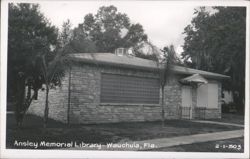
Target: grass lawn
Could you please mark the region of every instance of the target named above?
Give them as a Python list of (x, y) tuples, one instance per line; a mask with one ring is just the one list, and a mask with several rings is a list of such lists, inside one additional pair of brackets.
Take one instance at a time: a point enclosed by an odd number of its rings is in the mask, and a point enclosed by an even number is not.
[[(166, 120), (166, 125), (163, 129), (160, 121), (150, 122), (121, 123), (103, 124), (79, 125), (73, 125), (69, 126), (65, 124), (53, 120), (49, 120), (49, 124), (46, 130), (43, 129), (43, 123), (42, 118), (35, 116), (31, 115), (27, 115), (24, 120), (23, 127), (24, 128), (18, 129), (15, 127), (15, 123), (14, 116), (8, 115), (7, 122), (7, 139), (6, 144), (7, 148), (18, 148), (14, 146), (15, 140), (20, 141), (29, 141), (38, 142), (42, 141), (55, 142), (70, 142), (72, 141), (90, 143), (96, 143), (105, 144), (110, 142), (114, 143), (124, 141), (135, 141), (158, 138), (169, 137), (174, 137), (179, 136), (196, 134), (240, 129), (239, 127), (218, 125), (212, 124), (197, 123), (186, 120)], [(43, 146), (38, 148), (44, 148)]]
[[(190, 144), (178, 146), (169, 147), (165, 148), (158, 149), (152, 150), (155, 151), (174, 152), (231, 152), (238, 153), (236, 152), (243, 153), (244, 151), (244, 138), (242, 137), (243, 138), (238, 138), (223, 140), (213, 141), (200, 143)], [(218, 147), (216, 149), (216, 146), (220, 146)]]
[(211, 121), (218, 121), (228, 123), (240, 124), (244, 125), (244, 115), (236, 114), (222, 113), (222, 118), (220, 119), (211, 119)]

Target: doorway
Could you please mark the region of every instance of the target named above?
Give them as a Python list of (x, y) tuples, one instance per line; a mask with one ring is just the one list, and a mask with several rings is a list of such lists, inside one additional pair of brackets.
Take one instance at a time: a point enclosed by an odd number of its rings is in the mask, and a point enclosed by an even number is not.
[(182, 103), (180, 111), (180, 117), (186, 119), (192, 119), (192, 88), (191, 86), (187, 86), (183, 85), (182, 88)]

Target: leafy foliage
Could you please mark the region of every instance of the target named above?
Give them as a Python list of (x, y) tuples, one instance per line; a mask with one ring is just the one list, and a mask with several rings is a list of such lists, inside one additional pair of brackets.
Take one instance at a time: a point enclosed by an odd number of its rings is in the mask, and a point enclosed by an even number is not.
[[(38, 11), (40, 6), (36, 5), (32, 5), (23, 3), (18, 5), (10, 4), (9, 7), (9, 11), (8, 44), (8, 86), (14, 89), (7, 89), (16, 92), (16, 84), (19, 74), (22, 74), (26, 78), (30, 77), (37, 77), (32, 80), (39, 80), (39, 74), (36, 68), (38, 67), (36, 64), (38, 58), (37, 54), (42, 54), (47, 52), (51, 52), (51, 47), (54, 47), (57, 43), (57, 31), (55, 27), (51, 26), (41, 13)], [(39, 83), (38, 81), (33, 83)], [(39, 87), (38, 85), (34, 87)]]
[(172, 72), (171, 67), (172, 69), (173, 65), (176, 65), (180, 63), (180, 61), (177, 56), (173, 45), (172, 45), (164, 47), (161, 51), (163, 52), (163, 57), (161, 61), (159, 61), (159, 64), (162, 69), (159, 69), (160, 73), (159, 71), (160, 79), (160, 83), (161, 87), (164, 87), (170, 78), (169, 77), (171, 76)]
[[(9, 15), (8, 38), (8, 100), (12, 100), (17, 101), (15, 111), (17, 123), (19, 125), (21, 124), (24, 115), (32, 101), (32, 100), (37, 98), (37, 92), (43, 86), (41, 85), (45, 83), (45, 79), (42, 72), (41, 64), (42, 58), (46, 58), (46, 63), (48, 63), (54, 59), (56, 54), (56, 49), (58, 45), (57, 41), (58, 39), (58, 30), (48, 22), (48, 20), (40, 13), (39, 9), (39, 5), (35, 4), (25, 4), (27, 3), (14, 4), (10, 3), (9, 6)], [(59, 84), (58, 78), (53, 78), (52, 82), (54, 86)], [(34, 93), (32, 96), (31, 91), (32, 89)]]
[(111, 5), (106, 7), (104, 6), (100, 7), (95, 15), (91, 14), (87, 14), (84, 18), (84, 22), (78, 26), (79, 27), (74, 29), (78, 30), (82, 33), (82, 37), (87, 40), (91, 40), (96, 47), (96, 52), (114, 52), (116, 48), (123, 47), (127, 48), (134, 47), (138, 46), (141, 42), (147, 41), (147, 36), (144, 32), (142, 25), (138, 24), (131, 24), (129, 17), (125, 14), (120, 13), (115, 6)]
[(72, 29), (71, 27), (71, 23), (68, 19), (67, 21), (63, 23), (61, 33), (59, 37), (60, 37), (61, 44), (60, 47), (65, 51), (63, 52), (72, 53), (87, 53), (96, 52), (96, 48), (95, 44), (91, 40), (87, 38), (86, 34), (82, 28), (83, 27), (79, 27)]
[(41, 65), (42, 76), (44, 80), (46, 86), (45, 90), (46, 90), (45, 102), (44, 119), (44, 128), (48, 127), (47, 126), (49, 110), (49, 93), (50, 89), (58, 85), (61, 85), (61, 80), (64, 76), (65, 74), (65, 70), (69, 67), (70, 67), (71, 60), (70, 59), (67, 52), (61, 51), (59, 49), (55, 57), (51, 60), (46, 59), (46, 56), (43, 56), (42, 55), (40, 67)]
[[(135, 56), (140, 58), (152, 60), (158, 62), (158, 61), (160, 58), (161, 51), (152, 43), (149, 41), (145, 41), (147, 42), (144, 42), (140, 44), (139, 45), (134, 47), (133, 52)], [(145, 50), (146, 48), (146, 52)]]
[(227, 81), (223, 82), (223, 88), (231, 90), (238, 93), (235, 95), (239, 110), (243, 108), (245, 81), (245, 49), (246, 17), (246, 7), (213, 7), (215, 13), (209, 13), (204, 6), (194, 11), (195, 16), (192, 20), (191, 24), (186, 27), (184, 33), (186, 34), (184, 46), (183, 45), (184, 52), (182, 53), (182, 57), (187, 64), (198, 69), (215, 72), (228, 75), (231, 77), (231, 81)]
[(90, 13), (84, 17), (84, 22), (78, 25), (79, 26), (71, 30), (71, 24), (69, 20), (64, 22), (62, 31), (60, 35), (61, 42), (63, 40), (62, 48), (69, 53), (85, 53), (108, 52), (114, 52), (118, 48), (122, 47), (125, 48), (129, 48), (133, 50), (134, 55), (143, 58), (156, 60), (157, 57), (153, 54), (147, 54), (143, 53), (140, 49), (144, 47), (144, 45), (148, 43), (147, 36), (144, 32), (143, 26), (138, 23), (132, 25), (128, 16), (119, 12), (116, 7), (111, 5), (106, 7), (104, 6), (100, 7), (96, 14), (94, 15)]
[(173, 74), (173, 73), (172, 69), (173, 65), (180, 63), (180, 61), (177, 56), (173, 45), (172, 45), (164, 47), (161, 51), (163, 52), (163, 56), (162, 60), (158, 60), (157, 62), (159, 66), (159, 80), (161, 88), (162, 98), (161, 97), (162, 118), (162, 125), (164, 128), (165, 122), (165, 112), (164, 108), (165, 102), (164, 104), (165, 98), (165, 93), (164, 89), (166, 84), (169, 82), (170, 78)]
[(59, 36), (60, 43), (60, 47), (62, 48), (66, 46), (70, 43), (73, 38), (73, 32), (71, 28), (72, 25), (69, 19), (67, 19), (67, 21), (63, 23), (62, 28), (62, 30)]

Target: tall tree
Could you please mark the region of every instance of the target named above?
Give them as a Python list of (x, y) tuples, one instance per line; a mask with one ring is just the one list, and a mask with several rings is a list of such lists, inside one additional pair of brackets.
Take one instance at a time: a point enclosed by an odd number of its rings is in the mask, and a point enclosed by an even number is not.
[[(188, 63), (191, 58), (192, 61), (192, 66), (197, 68), (198, 69), (210, 70), (209, 59), (208, 53), (206, 49), (210, 46), (209, 45), (205, 39), (208, 35), (209, 33), (205, 31), (208, 30), (210, 26), (209, 20), (207, 20), (209, 17), (209, 12), (207, 12), (205, 7), (200, 7), (199, 9), (195, 9), (194, 15), (195, 13), (196, 17), (192, 19), (191, 24), (186, 27), (185, 26), (184, 32), (187, 36), (184, 38), (185, 42), (183, 47), (184, 51), (182, 54), (182, 58), (183, 57), (185, 62)], [(204, 62), (206, 62), (206, 65), (203, 65)]]
[[(8, 35), (8, 81), (7, 85), (8, 89), (8, 100), (16, 101), (15, 106), (15, 113), (16, 117), (17, 125), (21, 125), (23, 117), (33, 99), (37, 98), (37, 91), (41, 88), (44, 81), (39, 70), (39, 58), (40, 54), (49, 54), (51, 59), (53, 55), (52, 53), (57, 44), (57, 29), (48, 22), (48, 21), (39, 10), (39, 5), (35, 4), (29, 4), (23, 3), (17, 4), (9, 3), (9, 12)], [(35, 94), (31, 95), (31, 90), (33, 90)]]
[(64, 52), (71, 53), (88, 53), (97, 52), (96, 49), (95, 43), (89, 38), (83, 29), (81, 24), (77, 27), (73, 29), (71, 27), (71, 22), (68, 20), (64, 22), (62, 26), (62, 31), (61, 31), (59, 40), (60, 42), (60, 47), (63, 48)]
[(153, 60), (154, 61), (158, 61), (160, 58), (161, 50), (156, 47), (152, 42), (148, 41), (147, 41), (145, 42), (144, 42), (138, 45), (133, 48), (133, 52), (134, 56), (145, 59)]
[(164, 47), (161, 51), (163, 52), (163, 58), (158, 60), (159, 70), (159, 76), (161, 91), (162, 96), (161, 100), (161, 104), (162, 112), (161, 110), (162, 121), (162, 125), (164, 128), (165, 124), (165, 109), (164, 111), (165, 102), (164, 104), (165, 98), (165, 93), (164, 89), (165, 87), (168, 83), (173, 72), (172, 73), (172, 69), (173, 65), (179, 63), (179, 59), (178, 59), (173, 45), (172, 45)]
[(52, 60), (48, 58), (50, 58), (51, 57), (45, 54), (41, 54), (40, 59), (40, 64), (39, 62), (40, 70), (39, 70), (42, 74), (42, 78), (44, 79), (45, 87), (46, 85), (45, 92), (45, 100), (44, 119), (44, 128), (48, 127), (47, 126), (49, 111), (49, 92), (51, 88), (54, 88), (61, 85), (61, 80), (64, 76), (65, 75), (65, 71), (70, 65), (71, 60), (70, 59), (68, 55), (68, 52), (65, 52), (65, 50), (61, 49), (59, 50), (58, 50)]
[(231, 81), (227, 81), (223, 82), (223, 87), (233, 91), (238, 110), (243, 112), (244, 108), (245, 76), (245, 59), (246, 27), (246, 7), (214, 7), (213, 13), (208, 12), (205, 7), (202, 7), (194, 12), (195, 16), (192, 20), (190, 25), (186, 26), (184, 33), (186, 34), (184, 46), (183, 47), (184, 51), (182, 54), (183, 59), (187, 62), (191, 63), (191, 66), (204, 70), (211, 71), (228, 75), (231, 77)]
[(87, 38), (94, 42), (98, 52), (114, 52), (115, 49), (121, 47), (129, 48), (130, 47), (134, 47), (147, 40), (147, 36), (144, 32), (142, 25), (138, 24), (131, 24), (129, 17), (125, 14), (119, 12), (115, 6), (111, 5), (106, 7), (105, 6), (101, 6), (95, 15), (89, 14), (84, 17), (84, 22), (79, 25), (78, 29), (82, 30), (82, 31)]
[[(79, 28), (74, 28), (73, 31), (73, 35), (72, 39), (68, 45), (72, 50), (70, 53), (90, 53), (97, 52), (97, 48), (95, 44), (86, 34), (82, 28), (83, 27), (77, 27)], [(80, 24), (79, 26), (81, 26)]]
[(135, 49), (139, 48), (140, 44), (145, 43), (151, 44), (148, 40), (148, 38), (146, 34), (144, 32), (143, 26), (141, 24), (137, 23), (138, 24), (132, 24), (129, 28), (129, 29), (127, 33), (124, 37), (123, 39), (124, 43), (124, 47), (131, 47)]
[(67, 46), (72, 40), (73, 36), (73, 32), (71, 28), (72, 26), (72, 25), (69, 19), (67, 19), (64, 23), (63, 21), (62, 30), (59, 37), (60, 43), (60, 45), (62, 48)]

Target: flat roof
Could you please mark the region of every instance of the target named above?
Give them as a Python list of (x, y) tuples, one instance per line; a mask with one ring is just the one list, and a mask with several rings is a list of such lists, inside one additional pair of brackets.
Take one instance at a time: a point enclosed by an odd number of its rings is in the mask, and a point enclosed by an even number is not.
[[(70, 54), (70, 57), (74, 60), (82, 62), (100, 64), (111, 65), (129, 68), (135, 68), (149, 70), (155, 70), (160, 68), (161, 66), (154, 61), (146, 59), (136, 57), (127, 55), (121, 56), (116, 55), (111, 53), (78, 53), (74, 54)], [(216, 73), (205, 71), (189, 68), (181, 66), (173, 65), (172, 70), (177, 74), (183, 74), (188, 75), (199, 74), (203, 76), (208, 78), (221, 79), (227, 79), (231, 77), (224, 75)]]

